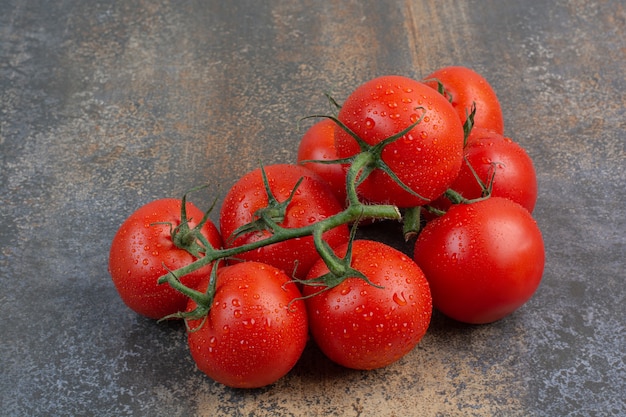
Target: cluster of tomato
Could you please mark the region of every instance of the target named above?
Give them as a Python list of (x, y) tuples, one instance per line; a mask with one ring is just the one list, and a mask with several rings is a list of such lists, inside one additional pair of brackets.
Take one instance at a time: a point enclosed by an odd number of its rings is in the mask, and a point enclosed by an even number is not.
[[(319, 120), (301, 137), (297, 163), (265, 166), (244, 175), (228, 192), (221, 207), (219, 229), (186, 198), (156, 200), (140, 208), (124, 222), (113, 239), (108, 270), (122, 299), (134, 312), (157, 319), (177, 317), (185, 319), (189, 349), (199, 369), (218, 382), (234, 387), (258, 387), (271, 384), (286, 374), (299, 359), (310, 336), (333, 362), (355, 369), (374, 369), (393, 363), (411, 351), (426, 333), (434, 307), (453, 319), (468, 323), (489, 323), (509, 315), (525, 303), (537, 289), (542, 275), (545, 257), (542, 236), (531, 214), (537, 197), (537, 180), (531, 159), (518, 143), (504, 136), (503, 115), (495, 93), (483, 77), (466, 67), (444, 67), (420, 81), (401, 76), (382, 76), (360, 85), (337, 109), (337, 113)], [(365, 227), (370, 218), (404, 219), (407, 239), (416, 239), (412, 257), (378, 241), (353, 238), (356, 227)]]

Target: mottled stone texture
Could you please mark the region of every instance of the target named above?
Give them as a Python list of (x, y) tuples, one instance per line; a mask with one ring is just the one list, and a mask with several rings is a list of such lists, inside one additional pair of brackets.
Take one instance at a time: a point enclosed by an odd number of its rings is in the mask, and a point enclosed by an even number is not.
[[(362, 1), (81, 1), (5, 0), (0, 3), (0, 395), (0, 414), (8, 416), (318, 416), (599, 416), (626, 415), (625, 312), (626, 175), (625, 170), (626, 14), (622, 0)], [(209, 189), (190, 198), (207, 207), (214, 196), (223, 196), (234, 180), (259, 164), (294, 161), (302, 116), (329, 111), (324, 92), (342, 101), (357, 84), (378, 75), (393, 73), (420, 77), (443, 65), (470, 65), (488, 79), (501, 98), (507, 134), (522, 144), (535, 160), (540, 190), (535, 216), (545, 235), (547, 261), (543, 282), (534, 298), (514, 315), (491, 325), (473, 327), (456, 324), (436, 314), (430, 330), (420, 345), (397, 364), (374, 372), (355, 372), (333, 365), (312, 345), (292, 372), (272, 387), (248, 392), (224, 388), (197, 372), (188, 354), (182, 326), (155, 323), (132, 314), (120, 301), (106, 271), (109, 244), (118, 225), (136, 207), (156, 197), (179, 196), (190, 187), (209, 182)], [(406, 251), (392, 225), (374, 232)]]

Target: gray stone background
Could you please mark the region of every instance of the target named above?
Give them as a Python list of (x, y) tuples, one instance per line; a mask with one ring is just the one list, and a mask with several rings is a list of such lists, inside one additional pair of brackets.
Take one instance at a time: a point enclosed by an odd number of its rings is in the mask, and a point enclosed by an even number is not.
[[(0, 414), (8, 416), (257, 416), (603, 416), (626, 415), (625, 272), (626, 10), (622, 0), (360, 1), (85, 1), (3, 0), (0, 11)], [(178, 197), (193, 186), (208, 182), (209, 189), (190, 198), (202, 208), (224, 193), (236, 179), (260, 163), (295, 162), (300, 117), (326, 110), (325, 91), (342, 101), (357, 84), (379, 75), (394, 73), (419, 78), (444, 65), (468, 65), (484, 75), (498, 93), (505, 117), (505, 133), (521, 143), (535, 160), (540, 194), (534, 214), (544, 234), (548, 258), (542, 284), (530, 302), (510, 317), (486, 326), (465, 326), (435, 315), (429, 332), (418, 347), (399, 362), (379, 371), (355, 372), (333, 365), (312, 345), (292, 372), (273, 386), (248, 392), (223, 388), (197, 371), (188, 353), (182, 326), (156, 323), (131, 313), (119, 299), (106, 270), (110, 240), (121, 222), (137, 207), (155, 198)], [(391, 226), (373, 232), (403, 248)]]

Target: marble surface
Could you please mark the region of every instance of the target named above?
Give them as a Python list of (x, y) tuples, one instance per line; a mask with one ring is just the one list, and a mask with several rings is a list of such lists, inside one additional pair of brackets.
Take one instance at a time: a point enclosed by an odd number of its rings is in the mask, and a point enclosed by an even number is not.
[[(626, 416), (625, 266), (626, 12), (623, 0), (361, 1), (97, 1), (4, 0), (0, 4), (0, 394), (0, 414), (7, 416), (556, 416)], [(431, 328), (419, 346), (395, 365), (371, 372), (353, 372), (330, 363), (312, 344), (290, 374), (271, 387), (247, 391), (224, 388), (197, 371), (188, 353), (183, 328), (176, 324), (159, 324), (130, 312), (119, 299), (107, 272), (108, 247), (117, 227), (132, 210), (154, 198), (177, 197), (192, 187), (209, 181), (209, 190), (192, 198), (202, 208), (224, 193), (236, 179), (259, 164), (295, 161), (299, 117), (327, 110), (326, 91), (341, 100), (359, 83), (379, 75), (394, 73), (419, 78), (444, 65), (466, 65), (485, 75), (499, 95), (505, 117), (505, 132), (524, 146), (536, 162), (540, 193), (534, 214), (545, 236), (547, 259), (542, 285), (530, 302), (512, 316), (487, 326), (465, 326), (435, 314)], [(372, 232), (406, 250), (391, 229), (378, 228)]]

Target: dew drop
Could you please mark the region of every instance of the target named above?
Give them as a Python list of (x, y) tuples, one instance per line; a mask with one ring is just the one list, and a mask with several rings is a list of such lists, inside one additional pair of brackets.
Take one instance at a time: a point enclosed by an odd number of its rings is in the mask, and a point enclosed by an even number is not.
[(365, 125), (366, 129), (370, 130), (374, 128), (376, 123), (375, 122), (372, 118), (366, 118), (365, 121)]
[(407, 304), (407, 302), (404, 293), (399, 293), (401, 294), (395, 293), (394, 293), (392, 297), (394, 302), (400, 306), (403, 306)]

